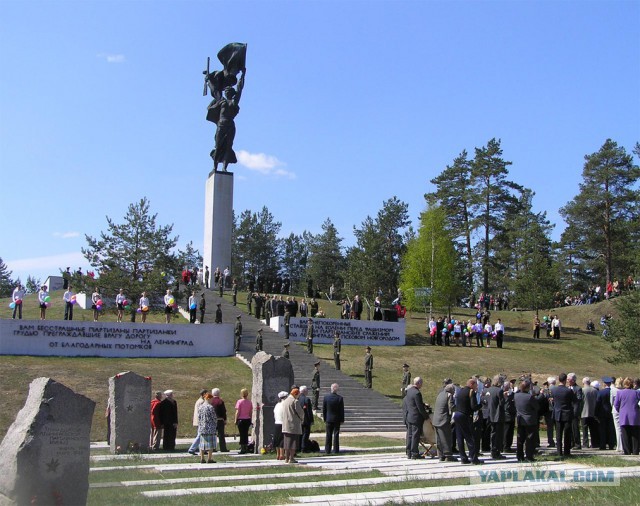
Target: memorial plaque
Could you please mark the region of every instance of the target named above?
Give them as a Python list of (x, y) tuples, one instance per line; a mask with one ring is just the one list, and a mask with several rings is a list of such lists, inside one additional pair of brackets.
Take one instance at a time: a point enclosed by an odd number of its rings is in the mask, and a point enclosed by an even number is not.
[(36, 378), (31, 384), (27, 401), (8, 431), (0, 446), (0, 504), (86, 504), (88, 490), (90, 435), (95, 402), (79, 394), (50, 378)]
[(111, 434), (109, 445), (112, 453), (143, 452), (148, 451), (150, 431), (151, 378), (138, 375), (132, 372), (124, 372), (109, 378), (109, 401), (111, 409)]
[(254, 432), (255, 450), (258, 454), (260, 449), (268, 443), (271, 436), (274, 432), (274, 422), (273, 409), (278, 400), (277, 394), (281, 391), (289, 391), (294, 382), (294, 373), (290, 360), (283, 357), (276, 357), (265, 352), (259, 352), (253, 357), (251, 365), (253, 374), (252, 397), (252, 404), (260, 409), (254, 410)]

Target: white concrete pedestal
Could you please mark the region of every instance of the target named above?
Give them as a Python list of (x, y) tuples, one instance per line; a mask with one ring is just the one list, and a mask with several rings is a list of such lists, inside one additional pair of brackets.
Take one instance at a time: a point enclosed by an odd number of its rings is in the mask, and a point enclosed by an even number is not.
[(233, 215), (233, 172), (213, 172), (206, 181), (205, 194), (204, 240), (203, 267), (208, 265), (211, 275), (218, 266), (221, 272), (227, 267), (231, 268), (231, 250)]

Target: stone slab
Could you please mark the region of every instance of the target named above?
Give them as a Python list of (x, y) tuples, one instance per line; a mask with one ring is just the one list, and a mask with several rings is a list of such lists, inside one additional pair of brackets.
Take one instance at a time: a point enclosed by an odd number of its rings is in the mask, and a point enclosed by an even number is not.
[(109, 404), (111, 408), (110, 425), (110, 449), (111, 453), (130, 452), (138, 453), (149, 451), (150, 426), (151, 378), (127, 371), (109, 378)]
[(90, 435), (95, 402), (79, 394), (50, 378), (36, 378), (30, 385), (28, 398), (7, 433), (0, 446), (0, 503), (25, 505), (32, 504), (85, 504), (88, 490)]

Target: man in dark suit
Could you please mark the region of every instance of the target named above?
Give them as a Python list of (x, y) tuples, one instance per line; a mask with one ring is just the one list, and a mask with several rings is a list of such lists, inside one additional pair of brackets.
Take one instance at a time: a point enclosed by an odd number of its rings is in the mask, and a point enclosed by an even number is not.
[(340, 426), (344, 421), (344, 404), (343, 397), (338, 394), (339, 385), (335, 383), (331, 385), (331, 393), (323, 397), (323, 405), (322, 412), (326, 427), (325, 448), (325, 454), (339, 453), (339, 434)]
[(572, 449), (581, 449), (580, 423), (584, 400), (583, 399), (583, 390), (577, 383), (577, 377), (575, 373), (569, 373), (567, 376), (568, 385), (574, 393), (572, 428)]
[(558, 378), (558, 385), (551, 390), (551, 394), (553, 401), (553, 416), (556, 427), (556, 436), (557, 454), (562, 457), (569, 457), (572, 443), (572, 436), (571, 425), (573, 417), (573, 404), (575, 397), (573, 390), (566, 386), (567, 378), (567, 373), (561, 373)]
[(300, 394), (298, 398), (299, 403), (303, 409), (304, 415), (302, 422), (302, 433), (300, 441), (300, 448), (301, 452), (307, 452), (312, 451), (309, 449), (311, 426), (314, 421), (314, 415), (312, 409), (313, 408), (311, 399), (307, 396), (308, 392), (308, 388), (305, 386), (300, 386)]
[(520, 385), (520, 390), (514, 395), (514, 399), (516, 410), (517, 428), (517, 447), (516, 454), (518, 462), (526, 461), (530, 462), (534, 462), (534, 451), (535, 447), (534, 440), (534, 436), (538, 426), (539, 414), (538, 408), (539, 406), (538, 402), (534, 396), (530, 394), (531, 386), (531, 380), (525, 379)]
[(428, 418), (428, 414), (426, 410), (420, 390), (423, 384), (422, 377), (416, 377), (410, 387), (406, 389), (406, 394), (403, 400), (403, 406), (404, 422), (407, 427), (406, 444), (406, 449), (407, 457), (411, 459), (420, 459), (424, 458), (419, 452), (419, 443), (424, 421)]
[(612, 407), (610, 398), (611, 386), (614, 378), (608, 377), (602, 377), (604, 385), (598, 392), (596, 400), (595, 415), (598, 421), (599, 427), (599, 450), (607, 450), (607, 444), (610, 450), (616, 448), (616, 437), (612, 411)]
[[(477, 458), (478, 453), (473, 432), (472, 421), (474, 413), (480, 409), (480, 405), (477, 398), (478, 383), (476, 378), (472, 378), (467, 381), (466, 386), (458, 390), (455, 396), (455, 408), (454, 419), (456, 434), (457, 444), (460, 455), (460, 462), (463, 464), (482, 464), (485, 463)], [(465, 451), (464, 444), (466, 441), (469, 452), (469, 457)]]
[(490, 440), (491, 448), (491, 455), (493, 459), (506, 459), (501, 453), (503, 449), (504, 426), (505, 410), (504, 406), (505, 400), (503, 389), (504, 380), (499, 374), (493, 377), (492, 386), (487, 389), (485, 393), (487, 397), (488, 411), (488, 420), (491, 426)]
[(454, 462), (458, 460), (452, 455), (452, 436), (451, 419), (455, 407), (453, 399), (455, 392), (455, 386), (451, 383), (445, 386), (439, 393), (436, 400), (432, 417), (432, 422), (436, 432), (437, 442), (437, 450), (440, 461), (450, 461)]

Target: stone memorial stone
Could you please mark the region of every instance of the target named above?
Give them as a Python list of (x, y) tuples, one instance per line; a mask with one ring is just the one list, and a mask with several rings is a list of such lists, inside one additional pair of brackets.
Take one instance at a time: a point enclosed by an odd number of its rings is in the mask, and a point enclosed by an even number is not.
[(255, 354), (251, 364), (253, 376), (252, 395), (252, 402), (255, 407), (253, 420), (254, 430), (253, 438), (255, 442), (255, 452), (259, 453), (261, 448), (270, 443), (274, 432), (274, 422), (273, 409), (278, 400), (278, 392), (283, 391), (289, 392), (294, 382), (294, 372), (290, 360), (283, 357), (271, 355), (262, 351)]
[(111, 408), (110, 429), (110, 449), (112, 453), (136, 453), (148, 451), (150, 432), (151, 378), (141, 376), (132, 372), (127, 371), (109, 378), (109, 404)]
[(89, 485), (89, 459), (91, 426), (95, 402), (79, 394), (50, 378), (40, 377), (31, 382), (27, 401), (8, 430), (0, 446), (0, 504), (15, 504), (20, 505), (43, 504), (82, 505), (86, 504)]

